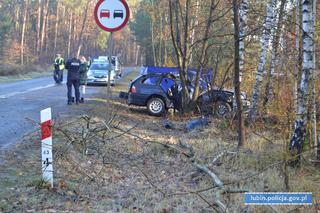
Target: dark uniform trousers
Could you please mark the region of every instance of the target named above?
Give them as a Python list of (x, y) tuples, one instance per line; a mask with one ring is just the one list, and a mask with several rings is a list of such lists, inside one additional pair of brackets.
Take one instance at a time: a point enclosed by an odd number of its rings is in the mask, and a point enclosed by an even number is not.
[(68, 102), (72, 102), (72, 86), (74, 87), (75, 93), (76, 102), (78, 103), (80, 100), (80, 92), (79, 87), (80, 85), (79, 80), (69, 80), (67, 81), (68, 97)]

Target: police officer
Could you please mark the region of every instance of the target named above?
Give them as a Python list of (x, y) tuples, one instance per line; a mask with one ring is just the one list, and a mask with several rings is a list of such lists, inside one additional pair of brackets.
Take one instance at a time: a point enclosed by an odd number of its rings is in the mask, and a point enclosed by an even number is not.
[(71, 105), (72, 103), (72, 86), (74, 87), (75, 93), (76, 103), (77, 105), (80, 101), (79, 81), (80, 79), (80, 69), (81, 61), (75, 57), (73, 58), (68, 60), (66, 64), (66, 68), (68, 71), (67, 79), (68, 97), (68, 105)]
[(60, 83), (63, 81), (63, 73), (65, 66), (65, 62), (63, 58), (62, 59), (61, 54), (56, 54), (56, 57), (54, 61), (54, 69), (55, 67), (54, 74), (54, 78), (55, 82), (59, 84)]

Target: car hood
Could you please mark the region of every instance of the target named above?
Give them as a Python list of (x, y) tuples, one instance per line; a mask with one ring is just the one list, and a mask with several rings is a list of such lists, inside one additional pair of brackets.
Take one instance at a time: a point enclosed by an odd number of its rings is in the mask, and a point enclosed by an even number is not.
[[(88, 73), (89, 75), (94, 76), (108, 76), (108, 71), (102, 70), (90, 70)], [(114, 74), (114, 71), (111, 71), (111, 76), (115, 75)]]

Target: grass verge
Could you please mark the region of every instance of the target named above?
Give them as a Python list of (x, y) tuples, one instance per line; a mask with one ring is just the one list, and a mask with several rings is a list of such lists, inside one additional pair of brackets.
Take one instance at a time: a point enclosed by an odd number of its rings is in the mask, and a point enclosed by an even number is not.
[[(4, 153), (5, 163), (0, 169), (3, 171), (0, 183), (0, 211), (7, 212), (60, 212), (65, 211), (82, 212), (216, 212), (212, 205), (216, 201), (218, 188), (213, 187), (211, 177), (195, 168), (191, 160), (185, 157), (188, 150), (178, 146), (181, 142), (193, 148), (197, 161), (211, 170), (231, 189), (246, 189), (250, 191), (289, 191), (293, 192), (304, 191), (314, 192), (315, 200), (320, 187), (320, 171), (308, 162), (309, 155), (304, 155), (302, 166), (298, 169), (284, 168), (283, 159), (285, 155), (283, 145), (285, 141), (275, 132), (259, 132), (264, 138), (250, 133), (248, 144), (241, 151), (236, 151), (236, 133), (227, 122), (212, 118), (209, 126), (192, 131), (185, 131), (186, 118), (171, 119), (175, 129), (166, 129), (163, 125), (163, 120), (171, 117), (162, 118), (148, 116), (143, 108), (129, 108), (124, 101), (117, 98), (118, 91), (127, 91), (127, 84), (137, 73), (133, 73), (113, 88), (113, 98), (107, 99), (107, 94), (102, 91), (101, 98), (89, 99), (88, 104), (92, 105), (92, 109), (84, 116), (80, 115), (71, 122), (56, 121), (54, 134), (55, 184), (54, 189), (48, 189), (40, 179), (40, 154), (39, 133), (33, 134), (15, 148)], [(226, 194), (219, 198), (226, 204), (230, 212), (270, 212), (275, 210), (265, 206), (244, 206), (243, 201), (243, 194)], [(315, 206), (283, 206), (275, 208), (281, 211), (310, 212), (320, 207)], [(217, 156), (226, 151), (230, 151), (216, 160)], [(288, 184), (283, 180), (286, 175), (289, 180)]]

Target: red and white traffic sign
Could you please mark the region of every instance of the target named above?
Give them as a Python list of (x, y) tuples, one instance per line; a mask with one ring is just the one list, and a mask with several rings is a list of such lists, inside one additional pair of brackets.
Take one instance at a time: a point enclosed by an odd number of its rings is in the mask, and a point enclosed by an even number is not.
[(123, 28), (127, 23), (129, 19), (130, 13), (128, 5), (125, 0), (99, 0), (95, 8), (94, 14), (97, 25), (102, 29), (109, 32), (114, 32), (119, 30)]
[(48, 109), (43, 110), (40, 112), (41, 126), (41, 138), (42, 144), (41, 142), (42, 161), (41, 159), (42, 169), (43, 179), (47, 181), (51, 184), (51, 187), (53, 187), (53, 165), (52, 144), (52, 123), (51, 112), (51, 108), (46, 108)]

